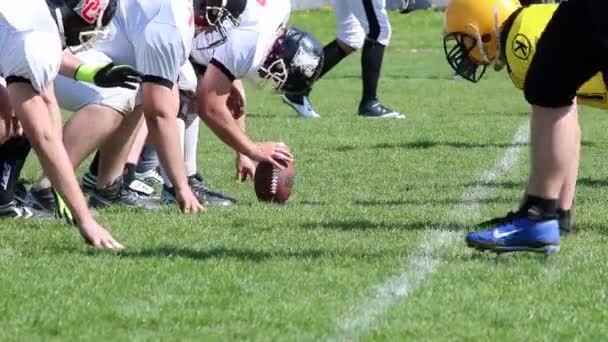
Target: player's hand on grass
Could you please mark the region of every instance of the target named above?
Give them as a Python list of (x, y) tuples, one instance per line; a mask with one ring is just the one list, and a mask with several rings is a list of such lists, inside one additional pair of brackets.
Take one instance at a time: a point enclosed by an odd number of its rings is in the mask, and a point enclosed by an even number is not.
[(85, 241), (93, 246), (97, 248), (118, 249), (124, 249), (124, 246), (114, 239), (110, 232), (96, 222), (95, 220), (91, 219), (90, 221), (82, 222), (77, 225), (80, 232)]
[(100, 87), (110, 88), (115, 87), (120, 87), (130, 89), (136, 89), (137, 84), (141, 83), (143, 75), (138, 71), (132, 67), (127, 65), (116, 65), (113, 63), (109, 63), (105, 65), (91, 65), (83, 64), (79, 66), (75, 73), (75, 79), (86, 82), (92, 83)]
[(254, 162), (248, 157), (238, 152), (236, 159), (236, 180), (239, 181), (244, 182), (248, 179), (252, 180), (255, 174), (256, 166)]
[(286, 167), (282, 164), (278, 162), (282, 160), (288, 163), (292, 161), (293, 157), (286, 144), (279, 142), (262, 142), (260, 143), (255, 143), (256, 147), (251, 157), (255, 160), (259, 162), (265, 161), (271, 163), (276, 167), (281, 170)]
[(200, 203), (189, 187), (182, 191), (176, 191), (176, 199), (180, 209), (183, 213), (188, 214), (205, 212), (206, 210)]

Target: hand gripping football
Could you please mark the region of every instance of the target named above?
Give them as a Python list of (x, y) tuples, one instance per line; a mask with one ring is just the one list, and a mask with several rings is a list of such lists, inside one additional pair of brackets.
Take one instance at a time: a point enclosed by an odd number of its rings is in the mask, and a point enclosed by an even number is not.
[(254, 187), (258, 200), (264, 202), (270, 202), (282, 204), (288, 200), (295, 182), (295, 178), (296, 174), (293, 162), (289, 163), (285, 161), (280, 161), (278, 162), (287, 167), (282, 170), (280, 170), (268, 162), (263, 162), (259, 163), (256, 169), (254, 180)]

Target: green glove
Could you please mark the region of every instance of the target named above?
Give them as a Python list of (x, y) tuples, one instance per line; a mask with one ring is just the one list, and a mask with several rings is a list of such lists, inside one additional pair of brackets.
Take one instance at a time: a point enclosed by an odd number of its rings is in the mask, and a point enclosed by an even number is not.
[(104, 65), (95, 65), (83, 64), (78, 67), (75, 73), (74, 78), (77, 80), (94, 84), (100, 87), (110, 88), (115, 87), (121, 87), (129, 89), (136, 89), (135, 84), (141, 83), (142, 74), (130, 66), (126, 65), (116, 65), (113, 63), (109, 63)]
[(76, 225), (76, 223), (72, 213), (65, 203), (65, 202), (59, 193), (52, 187), (52, 193), (54, 197), (56, 203), (56, 207), (55, 216), (61, 219), (65, 219), (68, 224), (72, 225)]

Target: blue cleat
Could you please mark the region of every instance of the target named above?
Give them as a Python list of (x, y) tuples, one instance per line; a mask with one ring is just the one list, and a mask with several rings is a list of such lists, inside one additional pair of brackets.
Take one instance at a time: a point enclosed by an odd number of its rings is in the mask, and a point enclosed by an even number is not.
[(560, 242), (560, 233), (559, 224), (557, 219), (542, 220), (535, 220), (525, 217), (520, 217), (512, 220), (511, 222), (503, 224), (488, 230), (468, 233), (466, 237), (466, 242), (469, 247), (482, 251), (491, 251), (499, 253), (523, 251), (542, 253), (548, 254), (559, 250)]

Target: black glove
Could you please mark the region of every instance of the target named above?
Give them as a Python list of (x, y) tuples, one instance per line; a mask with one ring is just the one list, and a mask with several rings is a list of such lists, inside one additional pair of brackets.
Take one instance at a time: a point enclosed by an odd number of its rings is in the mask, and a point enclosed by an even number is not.
[(75, 79), (78, 80), (93, 83), (98, 86), (107, 88), (120, 87), (130, 89), (136, 89), (135, 84), (141, 83), (143, 74), (128, 65), (116, 65), (113, 63), (109, 63), (102, 66), (95, 66), (84, 64), (78, 67), (75, 73)]
[(95, 85), (102, 87), (121, 87), (129, 89), (136, 89), (135, 84), (141, 83), (143, 74), (128, 65), (117, 65), (110, 63), (98, 70), (93, 78)]

